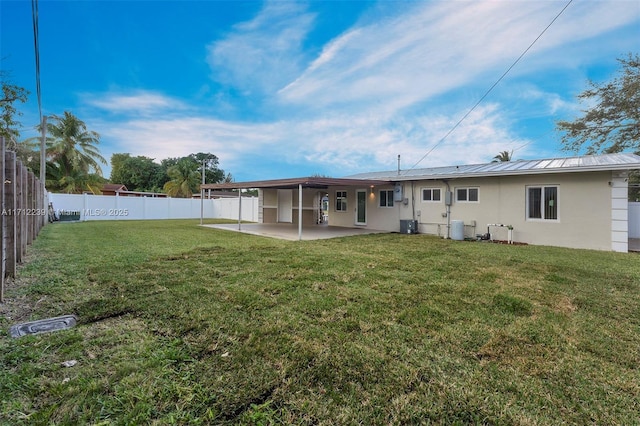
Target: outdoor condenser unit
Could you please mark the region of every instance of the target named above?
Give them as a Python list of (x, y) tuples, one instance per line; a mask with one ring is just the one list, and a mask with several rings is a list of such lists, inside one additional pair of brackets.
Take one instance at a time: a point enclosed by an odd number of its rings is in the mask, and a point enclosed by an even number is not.
[(418, 221), (416, 220), (400, 220), (400, 233), (405, 234), (417, 234), (418, 232)]

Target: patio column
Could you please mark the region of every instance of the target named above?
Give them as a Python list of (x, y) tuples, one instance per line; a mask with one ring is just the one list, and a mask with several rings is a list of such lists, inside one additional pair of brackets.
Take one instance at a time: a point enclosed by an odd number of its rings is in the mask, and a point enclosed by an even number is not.
[(241, 217), (242, 207), (241, 209), (242, 202), (241, 193), (241, 189), (238, 189), (238, 195), (239, 193), (238, 201), (239, 205), (238, 206), (238, 230), (241, 230)]
[(302, 217), (303, 219), (302, 211), (303, 201), (302, 199), (303, 195), (302, 184), (299, 184), (298, 189), (299, 194), (298, 213), (298, 234), (299, 240), (302, 240)]

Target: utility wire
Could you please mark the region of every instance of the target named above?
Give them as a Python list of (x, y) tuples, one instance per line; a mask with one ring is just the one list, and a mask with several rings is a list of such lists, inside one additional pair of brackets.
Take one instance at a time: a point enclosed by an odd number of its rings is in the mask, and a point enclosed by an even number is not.
[(569, 0), (563, 8), (544, 29), (523, 52), (503, 74), (499, 78), (484, 94), (469, 110), (434, 146), (418, 161), (410, 168), (402, 172), (405, 173), (411, 171), (419, 164), (434, 150), (446, 140), (459, 126), (479, 105), (505, 77), (534, 45), (545, 33), (564, 12), (574, 0)]
[(33, 29), (34, 39), (35, 61), (36, 90), (38, 104), (40, 123), (42, 124), (43, 119), (41, 95), (40, 72), (39, 40), (38, 21), (38, 0), (31, 0), (32, 11), (32, 15)]

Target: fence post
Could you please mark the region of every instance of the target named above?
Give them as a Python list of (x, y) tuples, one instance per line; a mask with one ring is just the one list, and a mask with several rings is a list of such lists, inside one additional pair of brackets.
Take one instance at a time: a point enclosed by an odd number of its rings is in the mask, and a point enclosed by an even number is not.
[(2, 213), (5, 217), (5, 221), (6, 255), (6, 276), (15, 277), (16, 269), (16, 216), (23, 213), (16, 204), (16, 156), (14, 152), (10, 151), (5, 151), (5, 172), (4, 187), (5, 205)]
[(0, 212), (0, 285), (0, 303), (4, 303), (5, 267), (5, 226), (5, 217), (4, 213), (5, 209), (4, 183), (5, 179), (5, 138), (1, 135), (0, 138), (1, 178), (2, 184), (0, 188), (0, 208), (3, 212)]
[[(24, 166), (20, 172), (22, 188), (22, 196), (21, 203), (24, 209), (28, 204), (28, 169)], [(26, 216), (21, 218), (21, 242), (23, 253), (26, 253), (26, 249), (29, 232), (28, 229), (28, 219)]]
[[(34, 192), (34, 181), (33, 177), (34, 177), (33, 173), (29, 172), (27, 179), (27, 189), (28, 187), (27, 202), (24, 208), (32, 208), (33, 204)], [(27, 218), (27, 228), (28, 232), (26, 241), (28, 245), (32, 245), (31, 244), (35, 238), (33, 223), (28, 216)]]
[[(26, 218), (25, 214), (16, 216), (16, 225), (15, 240), (17, 249), (16, 250), (16, 259), (17, 263), (22, 263), (24, 254), (23, 245), (23, 229)], [(16, 208), (19, 211), (25, 208), (23, 201), (23, 194), (24, 190), (22, 178), (23, 176), (22, 171), (23, 167), (22, 163), (18, 159), (17, 164), (17, 168), (15, 176), (16, 200)]]

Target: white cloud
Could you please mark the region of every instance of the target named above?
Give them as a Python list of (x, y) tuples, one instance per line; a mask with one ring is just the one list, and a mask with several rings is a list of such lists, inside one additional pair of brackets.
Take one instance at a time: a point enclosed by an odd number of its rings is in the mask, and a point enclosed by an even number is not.
[(131, 113), (146, 114), (163, 110), (182, 110), (188, 107), (183, 102), (158, 93), (140, 90), (135, 90), (128, 93), (118, 92), (114, 92), (99, 94), (83, 94), (81, 96), (86, 104), (114, 113)]
[[(329, 43), (323, 52), (300, 77), (280, 92), (285, 101), (316, 106), (362, 105), (384, 98), (388, 110), (395, 111), (472, 82), (488, 88), (529, 45), (552, 20), (564, 4), (556, 2), (520, 2), (492, 1), (488, 2), (421, 2), (395, 16), (352, 29)], [(535, 45), (529, 56), (560, 45), (586, 39), (637, 20), (640, 11), (629, 2), (580, 2), (570, 7)], [(516, 68), (516, 72), (535, 72), (524, 60)], [(602, 15), (607, 18), (606, 22), (600, 22)]]
[(250, 21), (238, 24), (233, 29), (225, 38), (211, 43), (208, 47), (208, 62), (213, 72), (212, 79), (228, 84), (247, 92), (272, 93), (287, 83), (299, 73), (303, 66), (302, 42), (312, 27), (314, 15), (306, 12), (303, 6), (296, 2), (268, 2), (258, 16)]
[[(117, 124), (103, 123), (99, 130), (103, 137), (118, 141), (118, 145), (111, 146), (114, 151), (148, 156), (158, 159), (183, 156), (195, 152), (211, 152), (219, 156), (222, 169), (233, 171), (250, 155), (268, 162), (280, 168), (286, 164), (307, 165), (310, 171), (320, 168), (330, 170), (334, 176), (342, 176), (362, 171), (394, 168), (398, 153), (402, 155), (404, 166), (411, 166), (442, 138), (454, 123), (450, 117), (436, 114), (419, 116), (412, 120), (398, 119), (383, 121), (366, 114), (354, 113), (350, 115), (332, 115), (304, 120), (284, 120), (273, 123), (232, 123), (200, 116), (166, 119), (141, 118)], [(476, 110), (465, 123), (417, 167), (436, 165), (488, 161), (501, 150), (510, 150), (527, 142), (511, 135), (497, 105), (489, 105)], [(269, 177), (288, 177), (280, 174)]]

